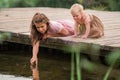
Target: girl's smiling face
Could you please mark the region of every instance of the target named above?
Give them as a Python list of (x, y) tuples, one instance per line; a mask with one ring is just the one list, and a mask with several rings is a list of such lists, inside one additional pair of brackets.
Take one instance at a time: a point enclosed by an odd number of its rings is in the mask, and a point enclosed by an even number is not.
[(80, 22), (82, 17), (80, 12), (72, 12), (73, 19), (77, 22), (79, 23)]
[(35, 23), (35, 24), (37, 31), (43, 34), (47, 31), (47, 24), (45, 23)]

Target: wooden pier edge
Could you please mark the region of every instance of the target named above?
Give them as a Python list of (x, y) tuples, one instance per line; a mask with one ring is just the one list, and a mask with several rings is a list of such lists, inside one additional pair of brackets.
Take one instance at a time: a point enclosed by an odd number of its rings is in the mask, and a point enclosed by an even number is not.
[[(46, 47), (55, 49), (64, 50), (64, 48), (67, 48), (73, 45), (75, 45), (73, 46), (77, 45), (75, 46), (84, 45), (83, 47), (90, 47), (95, 46), (100, 48), (98, 49), (104, 50), (111, 51), (120, 49), (120, 47), (114, 47), (102, 45), (91, 43), (81, 42), (77, 42), (66, 40), (61, 39), (61, 37), (60, 38), (56, 37), (51, 37), (53, 38), (49, 38), (42, 42), (41, 42), (40, 46), (42, 47)], [(23, 44), (27, 45), (31, 45), (32, 46), (31, 40), (29, 36), (29, 35), (22, 34), (20, 33), (16, 33), (5, 31), (0, 31), (0, 34), (5, 33), (11, 34), (10, 35), (10, 37), (9, 38), (5, 38), (4, 42), (5, 41), (6, 41), (10, 42)], [(71, 38), (72, 39), (71, 35), (69, 38), (70, 39)], [(84, 52), (89, 53), (89, 51), (85, 52), (87, 51)], [(67, 37), (62, 37), (62, 38), (66, 38)]]

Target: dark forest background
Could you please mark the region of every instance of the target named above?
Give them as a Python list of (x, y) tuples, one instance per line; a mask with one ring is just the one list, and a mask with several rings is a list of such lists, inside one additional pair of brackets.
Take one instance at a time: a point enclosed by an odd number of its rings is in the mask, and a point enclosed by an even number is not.
[(101, 10), (116, 11), (120, 11), (120, 0), (0, 0), (0, 8), (6, 8), (21, 7), (47, 7), (62, 8), (70, 8), (73, 3), (79, 3), (83, 5), (84, 5), (84, 7), (88, 9)]

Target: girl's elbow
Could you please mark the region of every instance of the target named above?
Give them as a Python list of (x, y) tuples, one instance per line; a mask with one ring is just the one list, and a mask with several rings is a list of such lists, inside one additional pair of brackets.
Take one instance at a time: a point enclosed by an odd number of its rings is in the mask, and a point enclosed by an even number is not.
[(68, 36), (69, 35), (69, 31), (65, 29), (64, 28), (61, 32), (62, 35), (64, 36)]
[(69, 32), (67, 32), (63, 34), (65, 35), (63, 36), (68, 36), (69, 34)]

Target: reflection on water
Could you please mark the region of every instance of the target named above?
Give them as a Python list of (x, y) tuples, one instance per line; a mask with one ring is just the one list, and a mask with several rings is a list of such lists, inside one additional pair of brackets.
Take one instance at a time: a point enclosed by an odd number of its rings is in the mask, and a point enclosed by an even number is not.
[(32, 55), (31, 51), (27, 51), (27, 48), (25, 51), (20, 48), (14, 49), (9, 49), (12, 48), (16, 48), (16, 46), (13, 46), (8, 49), (10, 50), (0, 50), (0, 80), (2, 79), (3, 80), (10, 80), (10, 77), (13, 80), (70, 80), (70, 55), (61, 53), (63, 52), (60, 52), (60, 50), (58, 54), (57, 50), (52, 51), (51, 49), (41, 48), (40, 47), (40, 52), (38, 56), (39, 58), (38, 63), (39, 64), (35, 66), (31, 66), (30, 63), (30, 59)]
[(39, 61), (38, 65), (34, 66), (31, 66), (30, 63), (31, 54), (27, 55), (26, 56), (24, 52), (2, 52), (2, 55), (0, 52), (0, 73), (5, 75), (7, 76), (0, 76), (0, 80), (2, 78), (6, 78), (2, 80), (10, 80), (9, 77), (10, 79), (9, 75), (13, 75), (16, 76), (11, 78), (14, 80), (16, 80), (18, 78), (18, 80), (20, 79), (23, 80), (25, 80), (21, 77), (27, 77), (24, 79), (28, 80), (26, 79), (31, 80), (29, 79), (34, 80), (57, 80), (55, 79), (60, 80), (69, 80), (70, 78), (70, 60), (65, 60), (68, 58), (66, 56), (66, 59), (65, 58), (64, 60), (65, 56), (60, 56), (60, 55), (55, 57), (53, 54), (45, 54), (47, 53), (39, 55)]
[(33, 80), (40, 80), (39, 74), (38, 65), (35, 64), (30, 66), (31, 67)]

